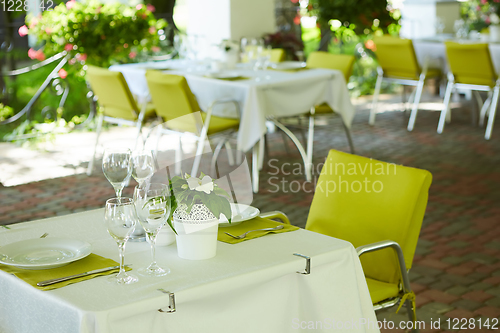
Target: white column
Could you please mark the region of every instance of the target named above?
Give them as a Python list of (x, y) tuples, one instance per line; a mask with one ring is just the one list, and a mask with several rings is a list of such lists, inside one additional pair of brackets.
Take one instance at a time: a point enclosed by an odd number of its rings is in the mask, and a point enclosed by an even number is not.
[(457, 0), (404, 0), (401, 9), (402, 18), (400, 36), (407, 38), (422, 38), (436, 36), (436, 22), (439, 17), (444, 24), (444, 29), (443, 33), (454, 33), (454, 21), (460, 19), (460, 2)]
[(229, 39), (238, 41), (243, 37), (260, 37), (266, 33), (274, 33), (276, 28), (273, 0), (187, 0), (188, 8), (188, 24), (187, 31), (188, 35), (197, 35), (205, 38), (211, 43), (217, 44), (224, 39)]

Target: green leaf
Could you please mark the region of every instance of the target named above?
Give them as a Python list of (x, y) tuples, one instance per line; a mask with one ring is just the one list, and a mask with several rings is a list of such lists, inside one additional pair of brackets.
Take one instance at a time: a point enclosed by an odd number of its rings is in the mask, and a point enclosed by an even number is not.
[(230, 198), (230, 195), (223, 189), (217, 186), (218, 187), (214, 187), (214, 191), (212, 191), (216, 194), (220, 196), (227, 196), (225, 197)]

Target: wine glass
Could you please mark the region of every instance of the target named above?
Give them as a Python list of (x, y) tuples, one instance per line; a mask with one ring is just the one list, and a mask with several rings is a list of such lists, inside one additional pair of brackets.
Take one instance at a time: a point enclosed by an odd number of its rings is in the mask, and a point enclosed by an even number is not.
[(130, 159), (131, 153), (130, 149), (118, 149), (105, 149), (103, 157), (102, 166), (103, 172), (105, 176), (114, 188), (116, 195), (116, 197), (120, 198), (123, 189), (129, 181), (132, 171), (130, 163)]
[(125, 272), (124, 265), (124, 255), (126, 243), (135, 227), (137, 218), (134, 202), (131, 198), (124, 197), (122, 198), (111, 198), (106, 201), (105, 210), (105, 215), (104, 219), (108, 232), (114, 239), (117, 243), (119, 249), (120, 261), (120, 269), (117, 275), (109, 278), (108, 281), (119, 284), (130, 284), (138, 281), (138, 278)]
[(145, 181), (152, 177), (154, 173), (154, 161), (153, 156), (151, 151), (143, 150), (141, 151), (134, 151), (131, 156), (131, 160), (132, 174), (133, 177), (137, 182), (141, 188)]
[(171, 208), (170, 201), (170, 191), (168, 185), (157, 183), (149, 183), (142, 187), (136, 186), (134, 193), (134, 200), (139, 221), (146, 232), (147, 240), (151, 246), (151, 250), (152, 262), (148, 267), (139, 269), (138, 273), (145, 276), (154, 277), (163, 276), (169, 273), (170, 269), (166, 268), (162, 268), (157, 265), (155, 257), (155, 245), (157, 236), (160, 230), (165, 224), (170, 215)]

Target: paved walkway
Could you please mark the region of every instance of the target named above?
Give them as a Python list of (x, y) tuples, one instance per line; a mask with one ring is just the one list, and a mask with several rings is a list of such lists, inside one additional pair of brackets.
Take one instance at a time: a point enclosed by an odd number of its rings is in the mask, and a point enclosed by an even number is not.
[[(498, 122), (490, 141), (484, 141), (484, 129), (472, 126), (470, 119), (471, 102), (461, 109), (455, 110), (452, 123), (447, 125), (442, 135), (435, 134), (439, 113), (424, 110), (440, 108), (439, 99), (431, 99), (422, 105), (414, 132), (406, 132), (407, 115), (398, 111), (378, 114), (375, 127), (368, 126), (367, 104), (360, 104), (353, 126), (353, 135), (357, 154), (381, 160), (429, 170), (433, 175), (428, 206), (413, 266), (410, 274), (413, 289), (417, 294), (418, 318), (427, 322), (425, 332), (446, 330), (448, 318), (474, 318), (483, 321), (500, 317), (500, 126)], [(103, 207), (105, 200), (113, 195), (113, 190), (102, 174), (96, 171), (92, 177), (81, 174), (10, 187), (0, 187), (0, 224), (8, 224)], [(272, 134), (269, 141), (269, 157), (261, 174), (260, 191), (254, 198), (253, 204), (263, 211), (281, 210), (288, 214), (293, 224), (304, 227), (313, 194), (314, 184), (305, 182), (304, 176), (291, 174), (293, 163), (300, 163), (299, 155), (291, 142), (286, 141), (291, 154), (286, 154), (280, 134)], [(331, 148), (349, 151), (339, 119), (330, 119), (327, 127), (318, 126), (315, 137), (315, 164), (322, 162)], [(394, 308), (379, 313), (379, 317), (397, 321), (406, 319), (406, 309), (395, 315)], [(442, 320), (440, 329), (429, 330), (429, 321)], [(134, 184), (132, 181), (124, 193), (130, 195)], [(389, 107), (395, 111), (401, 105), (393, 104)], [(396, 333), (403, 330), (385, 330)], [(282, 179), (286, 181), (284, 186), (280, 183)]]

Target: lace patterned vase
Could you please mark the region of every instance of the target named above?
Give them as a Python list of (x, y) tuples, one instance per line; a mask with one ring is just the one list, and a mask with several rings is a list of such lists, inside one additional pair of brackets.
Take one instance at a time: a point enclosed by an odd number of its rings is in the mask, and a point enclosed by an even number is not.
[(187, 205), (180, 205), (175, 211), (173, 215), (174, 228), (177, 232), (176, 239), (178, 256), (183, 259), (196, 260), (202, 260), (211, 258), (216, 255), (217, 241), (217, 236), (219, 221), (209, 210), (204, 204), (195, 204), (188, 215), (186, 211)]

